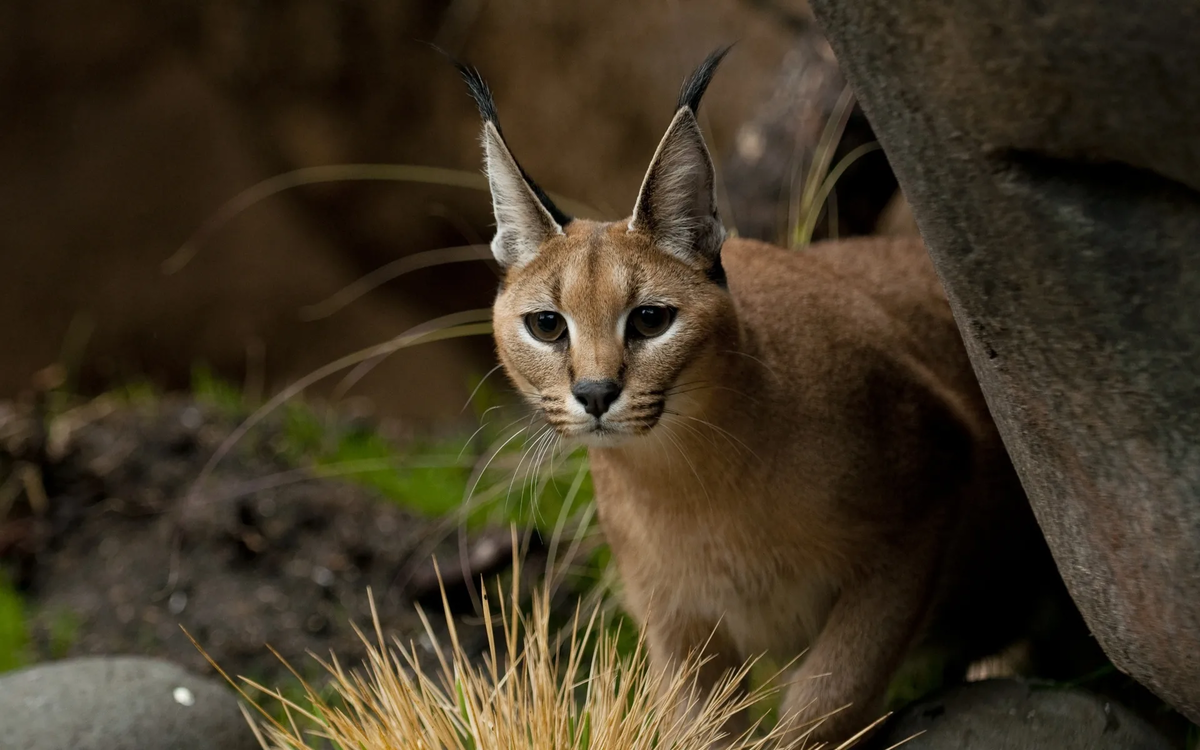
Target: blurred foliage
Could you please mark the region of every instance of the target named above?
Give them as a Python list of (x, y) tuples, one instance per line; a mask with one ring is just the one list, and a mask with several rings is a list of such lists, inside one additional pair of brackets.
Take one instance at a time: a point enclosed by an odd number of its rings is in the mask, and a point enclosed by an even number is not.
[(29, 658), (30, 637), (25, 605), (22, 597), (11, 584), (6, 576), (0, 570), (0, 673), (25, 666)]

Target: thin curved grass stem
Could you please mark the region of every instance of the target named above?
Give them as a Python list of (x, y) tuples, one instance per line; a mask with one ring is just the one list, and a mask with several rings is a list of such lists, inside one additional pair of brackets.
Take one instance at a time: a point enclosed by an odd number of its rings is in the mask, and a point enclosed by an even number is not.
[(189, 498), (193, 496), (219, 463), (237, 443), (256, 425), (277, 408), (312, 385), (346, 368), (351, 367), (361, 362), (419, 344), (472, 335), (484, 335), (491, 332), (491, 324), (479, 321), (490, 320), (491, 310), (475, 309), (443, 316), (414, 327), (387, 342), (349, 354), (314, 371), (287, 387), (250, 415), (224, 440), (201, 470), (189, 493)]
[[(168, 275), (179, 272), (190, 262), (210, 237), (241, 213), (262, 201), (286, 190), (308, 185), (336, 182), (357, 181), (385, 181), (426, 183), (488, 191), (489, 185), (486, 177), (478, 172), (429, 166), (385, 164), (339, 164), (301, 168), (268, 178), (244, 190), (229, 200), (205, 221), (179, 249), (163, 262), (162, 271)], [(589, 206), (552, 193), (551, 198), (567, 212), (594, 216), (598, 213)]]

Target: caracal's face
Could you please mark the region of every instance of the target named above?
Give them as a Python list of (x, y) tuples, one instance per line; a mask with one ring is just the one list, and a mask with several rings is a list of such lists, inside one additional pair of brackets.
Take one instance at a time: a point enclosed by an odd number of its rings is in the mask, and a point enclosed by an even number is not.
[(714, 334), (728, 308), (728, 293), (705, 273), (656, 247), (648, 235), (631, 229), (627, 222), (601, 223), (575, 219), (540, 247), (535, 257), (524, 266), (509, 269), (492, 311), (495, 336), (502, 365), (525, 398), (564, 439), (596, 447), (610, 446), (651, 432), (665, 418), (687, 419), (707, 385), (705, 374), (714, 353)]

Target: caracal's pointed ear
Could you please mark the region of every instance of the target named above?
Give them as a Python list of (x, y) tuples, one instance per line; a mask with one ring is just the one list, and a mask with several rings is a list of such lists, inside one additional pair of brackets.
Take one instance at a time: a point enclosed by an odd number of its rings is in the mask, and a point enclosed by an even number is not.
[(681, 90), (676, 113), (656, 152), (642, 184), (629, 226), (630, 231), (647, 232), (658, 247), (699, 268), (710, 270), (719, 266), (719, 252), (725, 238), (725, 230), (718, 215), (715, 192), (715, 170), (696, 117), (698, 106), (716, 68), (730, 47), (724, 47), (710, 54), (685, 82)]
[(563, 228), (572, 219), (556, 207), (550, 199), (524, 171), (509, 150), (501, 132), (492, 95), (488, 86), (477, 70), (454, 61), (478, 107), (483, 121), (482, 139), (497, 231), (490, 246), (499, 264), (506, 269), (526, 264), (535, 256), (540, 246), (554, 235), (563, 233)]

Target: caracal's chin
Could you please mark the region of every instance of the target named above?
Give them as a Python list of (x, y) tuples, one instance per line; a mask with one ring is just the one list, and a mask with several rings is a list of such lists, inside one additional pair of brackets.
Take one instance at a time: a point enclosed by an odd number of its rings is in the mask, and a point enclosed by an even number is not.
[(569, 444), (580, 445), (590, 448), (611, 448), (624, 445), (642, 438), (649, 434), (657, 425), (657, 421), (651, 425), (640, 425), (635, 428), (618, 424), (611, 424), (606, 421), (598, 421), (589, 425), (572, 427), (560, 432), (561, 437)]

